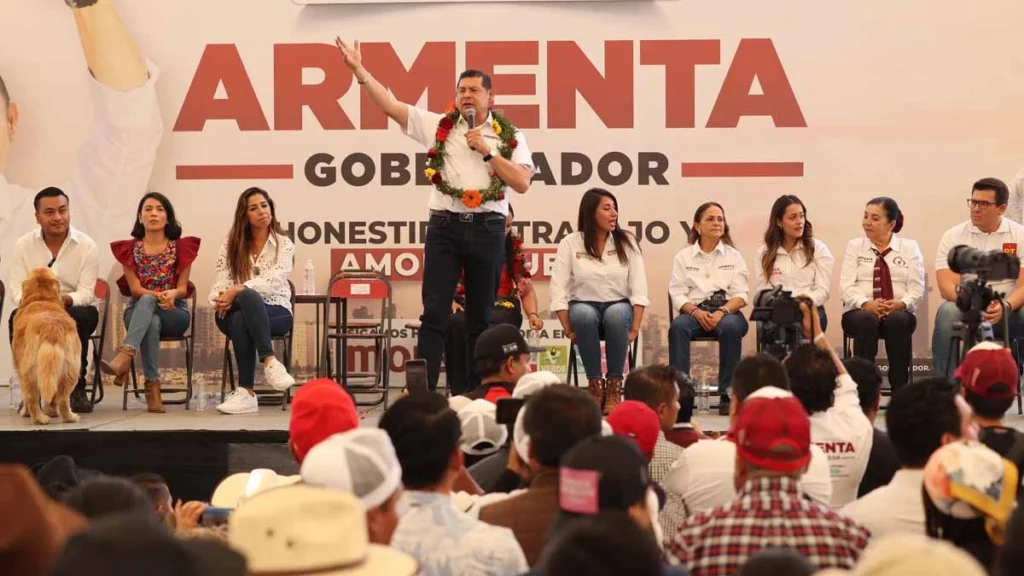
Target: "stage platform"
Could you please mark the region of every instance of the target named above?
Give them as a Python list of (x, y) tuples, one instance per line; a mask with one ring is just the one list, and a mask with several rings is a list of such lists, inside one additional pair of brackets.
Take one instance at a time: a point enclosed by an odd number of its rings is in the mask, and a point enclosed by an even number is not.
[[(259, 468), (270, 468), (281, 474), (296, 474), (297, 468), (287, 448), (288, 427), (290, 411), (282, 411), (280, 406), (262, 406), (257, 414), (229, 416), (218, 413), (211, 404), (204, 412), (169, 404), (164, 414), (147, 414), (144, 402), (129, 395), (128, 411), (121, 410), (121, 389), (108, 385), (105, 398), (91, 414), (82, 414), (80, 422), (73, 424), (54, 423), (36, 427), (9, 407), (9, 389), (0, 388), (3, 406), (0, 410), (0, 461), (38, 465), (60, 454), (71, 456), (82, 468), (126, 476), (142, 472), (156, 472), (167, 479), (176, 498), (207, 500), (220, 480), (228, 474)], [(703, 430), (725, 432), (729, 418), (713, 414), (695, 415), (694, 419)], [(377, 407), (360, 409), (361, 426), (376, 426), (384, 409)], [(1008, 413), (1008, 425), (1024, 431), (1024, 416), (1019, 416), (1014, 405)], [(389, 395), (392, 402), (402, 396), (397, 388)], [(875, 425), (884, 429), (884, 410)]]

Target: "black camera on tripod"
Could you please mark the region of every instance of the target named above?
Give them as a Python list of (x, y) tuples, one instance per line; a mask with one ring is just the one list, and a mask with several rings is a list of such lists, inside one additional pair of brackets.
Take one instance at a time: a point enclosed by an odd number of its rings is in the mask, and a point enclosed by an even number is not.
[(961, 283), (957, 286), (955, 304), (960, 311), (960, 322), (954, 323), (949, 358), (953, 358), (958, 341), (964, 345), (955, 356), (961, 358), (978, 342), (995, 339), (991, 324), (983, 320), (983, 314), (992, 302), (1005, 297), (1006, 293), (994, 291), (988, 283), (1019, 279), (1020, 271), (1020, 260), (1017, 255), (995, 250), (987, 252), (964, 245), (957, 245), (948, 253), (947, 263), (951, 271), (961, 275)]
[(779, 287), (759, 291), (754, 297), (752, 310), (749, 320), (753, 322), (760, 322), (759, 336), (763, 351), (781, 359), (790, 353), (802, 341), (802, 325), (803, 315), (799, 305), (799, 299), (793, 297), (791, 291), (786, 291)]

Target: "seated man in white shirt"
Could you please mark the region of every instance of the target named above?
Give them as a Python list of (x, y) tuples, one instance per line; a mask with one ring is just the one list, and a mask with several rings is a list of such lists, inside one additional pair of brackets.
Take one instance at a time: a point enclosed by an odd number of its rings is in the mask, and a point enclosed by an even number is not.
[(92, 412), (92, 405), (87, 397), (85, 376), (87, 371), (89, 340), (98, 325), (99, 315), (94, 303), (94, 294), (98, 273), (98, 252), (96, 244), (91, 238), (71, 226), (71, 216), (68, 198), (61, 189), (51, 187), (40, 191), (34, 199), (35, 215), (39, 228), (19, 238), (14, 245), (8, 288), (14, 309), (9, 318), (9, 336), (13, 341), (13, 322), (22, 297), (22, 284), (32, 270), (49, 267), (61, 284), (61, 295), (67, 312), (75, 322), (82, 347), (80, 377), (70, 399), (72, 411), (78, 413)]
[[(1009, 193), (1005, 183), (995, 178), (985, 178), (974, 183), (970, 200), (970, 219), (947, 230), (940, 241), (935, 263), (936, 277), (940, 295), (944, 300), (936, 313), (932, 342), (932, 351), (935, 374), (951, 377), (960, 359), (950, 356), (950, 345), (953, 335), (953, 326), (961, 317), (960, 310), (956, 307), (957, 289), (962, 277), (949, 268), (948, 255), (956, 245), (964, 245), (983, 251), (1000, 251), (1010, 254), (1020, 254), (1020, 243), (1024, 241), (1024, 227), (1005, 216)], [(1011, 339), (1024, 333), (1024, 273), (1015, 280), (1010, 279), (988, 283), (993, 290), (1004, 295), (1001, 299), (992, 300), (983, 314), (984, 321), (991, 323), (996, 337), (1003, 338), (1004, 302), (1009, 314), (1008, 321)], [(964, 274), (963, 280), (974, 280), (974, 274)]]
[(421, 576), (444, 576), (458, 574), (509, 576), (525, 573), (528, 569), (524, 554), (511, 530), (486, 524), (459, 511), (451, 501), (451, 492), (456, 480), (463, 472), (463, 454), (460, 448), (461, 427), (459, 419), (443, 397), (435, 394), (416, 394), (401, 398), (382, 416), (379, 425), (390, 437), (402, 469), (402, 479), (405, 489), (398, 503), (399, 523), (391, 538), (392, 547), (407, 553), (419, 561)]
[(971, 423), (972, 414), (968, 405), (944, 378), (929, 378), (906, 386), (894, 393), (886, 410), (886, 426), (902, 467), (888, 484), (843, 507), (841, 513), (869, 529), (875, 538), (894, 533), (912, 533), (925, 535), (925, 511), (922, 497), (923, 469), (932, 453), (941, 446), (965, 438), (976, 439), (976, 432)]
[[(831, 507), (840, 507), (856, 499), (858, 487), (865, 471), (873, 440), (873, 426), (861, 409), (857, 386), (822, 333), (818, 333), (813, 344), (799, 345), (786, 359), (784, 363), (792, 390), (810, 416), (812, 442), (824, 451), (828, 458), (833, 483), (830, 503)], [(813, 315), (813, 321), (817, 324), (817, 316)]]
[[(674, 495), (682, 498), (687, 515), (710, 510), (733, 500), (738, 495), (733, 480), (735, 469), (736, 451), (735, 444), (724, 436), (719, 440), (697, 442), (685, 449), (670, 471), (663, 485), (671, 500)], [(791, 396), (786, 370), (777, 359), (768, 355), (744, 357), (736, 367), (731, 384), (730, 427), (734, 422), (737, 413), (747, 398), (763, 396)], [(803, 491), (819, 503), (828, 505), (832, 494), (832, 484), (827, 458), (820, 448), (812, 444), (810, 465), (799, 482)]]

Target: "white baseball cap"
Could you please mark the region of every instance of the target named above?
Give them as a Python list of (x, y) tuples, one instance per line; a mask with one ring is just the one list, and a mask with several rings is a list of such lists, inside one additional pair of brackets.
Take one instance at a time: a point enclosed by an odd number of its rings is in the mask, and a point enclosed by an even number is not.
[(462, 435), (460, 446), (464, 453), (475, 456), (483, 456), (495, 453), (504, 445), (508, 437), (507, 427), (496, 423), (496, 405), (486, 400), (478, 399), (473, 401), (457, 412), (461, 425)]
[(304, 483), (321, 486), (355, 495), (367, 511), (380, 506), (401, 488), (402, 470), (392, 443), (386, 432), (377, 428), (359, 428), (331, 436), (311, 449), (302, 463), (300, 474)]
[(563, 384), (561, 378), (552, 372), (548, 371), (539, 371), (528, 373), (521, 377), (513, 389), (513, 398), (524, 398), (550, 385)]

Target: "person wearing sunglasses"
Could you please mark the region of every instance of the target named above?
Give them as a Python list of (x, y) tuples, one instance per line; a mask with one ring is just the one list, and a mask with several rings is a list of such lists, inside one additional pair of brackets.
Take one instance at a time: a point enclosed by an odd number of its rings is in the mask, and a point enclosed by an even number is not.
[[(937, 311), (932, 340), (934, 374), (949, 377), (959, 363), (959, 358), (950, 357), (950, 343), (953, 336), (953, 324), (960, 320), (961, 314), (955, 303), (961, 276), (950, 269), (947, 261), (950, 251), (959, 244), (987, 252), (997, 250), (1016, 255), (1024, 238), (1024, 227), (1004, 215), (1007, 210), (1009, 191), (1007, 185), (997, 178), (985, 178), (973, 183), (971, 196), (967, 201), (970, 211), (970, 219), (946, 231), (940, 241), (935, 264), (937, 282), (940, 294), (944, 301)], [(1024, 318), (1021, 308), (1024, 303), (1024, 273), (1017, 279), (988, 282), (994, 292), (1003, 294), (1003, 298), (994, 300), (983, 313), (983, 320), (990, 323), (997, 338), (1003, 338), (1003, 314), (1009, 312), (1008, 322), (1011, 340), (1024, 334)]]

